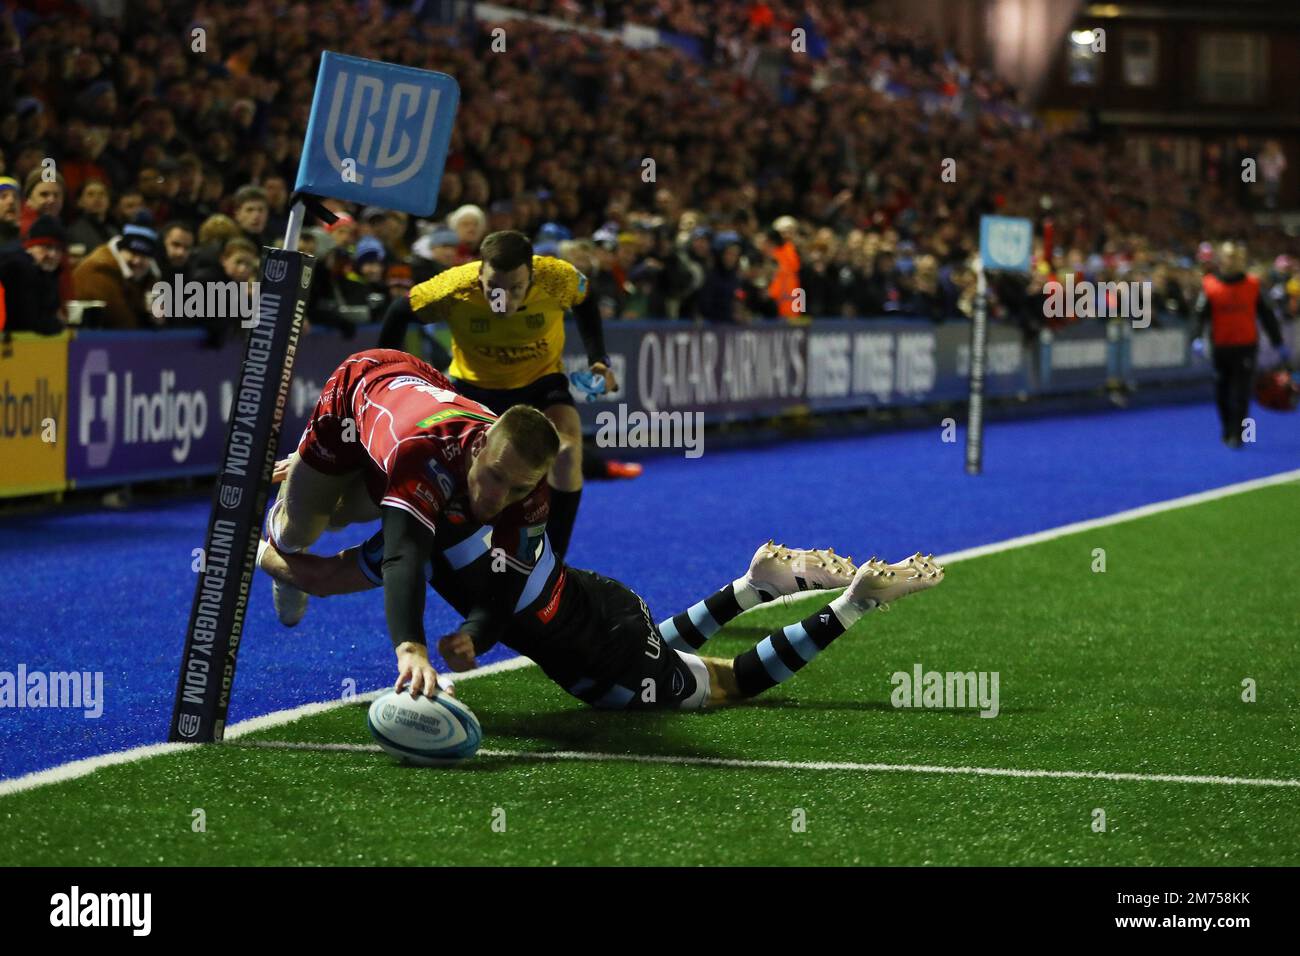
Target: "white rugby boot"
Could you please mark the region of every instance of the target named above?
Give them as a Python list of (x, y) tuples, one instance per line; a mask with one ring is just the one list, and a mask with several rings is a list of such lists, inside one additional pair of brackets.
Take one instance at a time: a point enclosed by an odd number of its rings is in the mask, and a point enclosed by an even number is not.
[(755, 552), (746, 576), (751, 585), (769, 600), (798, 592), (844, 588), (851, 583), (857, 570), (850, 557), (837, 555), (832, 550), (792, 549), (769, 541)]
[(889, 603), (919, 591), (933, 587), (942, 582), (944, 575), (944, 569), (918, 553), (892, 566), (875, 557), (858, 568), (853, 580), (844, 593), (845, 597), (857, 606), (865, 608), (876, 607), (887, 610)]

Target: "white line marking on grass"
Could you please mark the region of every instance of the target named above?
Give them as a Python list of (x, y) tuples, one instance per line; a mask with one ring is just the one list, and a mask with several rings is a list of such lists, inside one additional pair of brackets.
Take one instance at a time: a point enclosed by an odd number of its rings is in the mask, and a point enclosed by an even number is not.
[(0, 797), (45, 785), (62, 782), (84, 776), (100, 768), (149, 758), (179, 751), (191, 745), (179, 743), (157, 743), (74, 761), (7, 780), (0, 780)]
[(1068, 535), (1138, 519), (1168, 511), (1191, 506), (1271, 486), (1300, 480), (1300, 469), (1254, 479), (1138, 507), (1093, 519), (1084, 520), (986, 545), (978, 546), (936, 557), (940, 563), (961, 561), (1053, 540)]
[[(1300, 787), (1300, 779), (1255, 778), (1209, 775), (1157, 774), (1097, 771), (1066, 771), (846, 762), (762, 760), (656, 755), (561, 751), (528, 752), (481, 749), (478, 755), (540, 761), (623, 762), (752, 769), (815, 770), (863, 772), (890, 772), (1054, 779), (1075, 779), (1192, 784), (1236, 785), (1270, 787)], [(246, 741), (241, 746), (289, 750), (383, 753), (377, 744), (314, 743), (279, 741)]]
[[(0, 780), (0, 797), (46, 785), (63, 782), (85, 776), (101, 768), (183, 751), (196, 745), (177, 742), (144, 745), (121, 751), (81, 759), (7, 780)], [(230, 724), (225, 733), (225, 740), (237, 739), (246, 734), (290, 723), (296, 720), (355, 702), (372, 700), (392, 688), (388, 686), (347, 700), (310, 703)], [(528, 658), (516, 657), (453, 675), (456, 682), (527, 667), (534, 663)]]
[[(1300, 479), (1300, 469), (1245, 481), (1039, 532), (938, 556), (936, 560), (942, 563), (953, 563), (1043, 542), (1078, 532), (1111, 525)], [(81, 777), (101, 768), (167, 754), (192, 745), (163, 743), (141, 746), (118, 752), (82, 759), (8, 780), (0, 780), (0, 796)], [(232, 724), (226, 730), (226, 739), (236, 739), (245, 734), (285, 724), (344, 705), (350, 701), (334, 700), (302, 705)], [(518, 657), (456, 675), (458, 681), (531, 666), (533, 662), (526, 658)], [(353, 700), (369, 700), (383, 693), (383, 689), (357, 697)], [(782, 599), (785, 603), (802, 598), (813, 592), (802, 592)], [(1293, 785), (1285, 781), (1277, 785)], [(951, 770), (947, 772), (975, 772)]]
[[(245, 735), (289, 723), (305, 717), (324, 712), (352, 703), (372, 701), (392, 688), (391, 684), (382, 688), (356, 696), (350, 700), (336, 700), (306, 704), (241, 721), (229, 726), (224, 735), (226, 740), (237, 739)], [(519, 669), (533, 665), (533, 661), (525, 657), (517, 657), (490, 664), (461, 673), (449, 673), (449, 677), (456, 683), (497, 673)]]

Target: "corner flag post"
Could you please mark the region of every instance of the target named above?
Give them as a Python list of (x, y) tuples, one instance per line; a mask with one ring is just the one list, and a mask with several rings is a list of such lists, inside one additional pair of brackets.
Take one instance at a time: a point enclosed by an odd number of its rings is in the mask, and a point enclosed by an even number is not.
[(225, 445), (216, 482), (187, 631), (168, 739), (174, 742), (220, 742), (224, 734), (244, 620), (298, 342), (315, 260), (298, 251), (299, 237), (314, 196), (327, 196), (425, 216), (434, 211), (459, 96), (457, 81), (444, 74), (325, 52), (322, 58), (283, 249), (266, 248), (255, 317), (245, 345), (238, 386), (230, 408)]
[(976, 266), (977, 285), (972, 324), (967, 435), (965, 465), (966, 474), (979, 475), (982, 471), (983, 447), (984, 389), (987, 348), (987, 270), (1029, 272), (1032, 246), (1032, 223), (1027, 219), (985, 215), (980, 219), (980, 251)]

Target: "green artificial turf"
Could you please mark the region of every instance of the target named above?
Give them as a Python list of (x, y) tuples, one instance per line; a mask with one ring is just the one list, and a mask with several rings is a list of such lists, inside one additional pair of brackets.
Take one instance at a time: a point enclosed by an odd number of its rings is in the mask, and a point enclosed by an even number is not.
[[(370, 744), (363, 704), (352, 704), (227, 743), (100, 770), (86, 777), (0, 798), (0, 863), (56, 865), (245, 864), (881, 864), (1300, 865), (1300, 787), (972, 776), (928, 773), (592, 762), (481, 755), (453, 770), (401, 767), (383, 753), (254, 749), (249, 740)], [(614, 754), (1300, 779), (1300, 686), (1296, 679), (1300, 610), (1295, 574), (1300, 487), (1289, 483), (954, 564), (941, 587), (867, 617), (792, 680), (745, 706), (703, 713), (607, 713), (585, 709), (531, 667), (463, 682), (458, 691), (484, 724), (485, 749), (510, 752), (573, 751)], [(968, 710), (894, 708), (890, 674), (924, 670), (999, 672), (1000, 714), (990, 719)], [(819, 604), (807, 598), (791, 607), (759, 609), (743, 616), (707, 645), (704, 653), (730, 657)], [(196, 807), (206, 813), (206, 833), (191, 829)], [(1255, 703), (1241, 700), (1247, 677), (1258, 687)], [(1106, 572), (1093, 572), (1095, 548), (1105, 550)], [(1093, 830), (1098, 808), (1106, 813), (1106, 832)]]

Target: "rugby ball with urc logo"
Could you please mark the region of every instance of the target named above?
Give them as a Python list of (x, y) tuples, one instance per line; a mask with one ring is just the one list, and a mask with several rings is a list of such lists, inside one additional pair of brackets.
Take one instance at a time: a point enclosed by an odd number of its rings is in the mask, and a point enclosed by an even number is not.
[(369, 730), (382, 749), (394, 757), (406, 762), (431, 766), (454, 764), (473, 756), (480, 747), (482, 733), (479, 721), (466, 705), (444, 692), (432, 699), (422, 695), (413, 699), (409, 693), (389, 691), (373, 701), (369, 709), (367, 720)]

